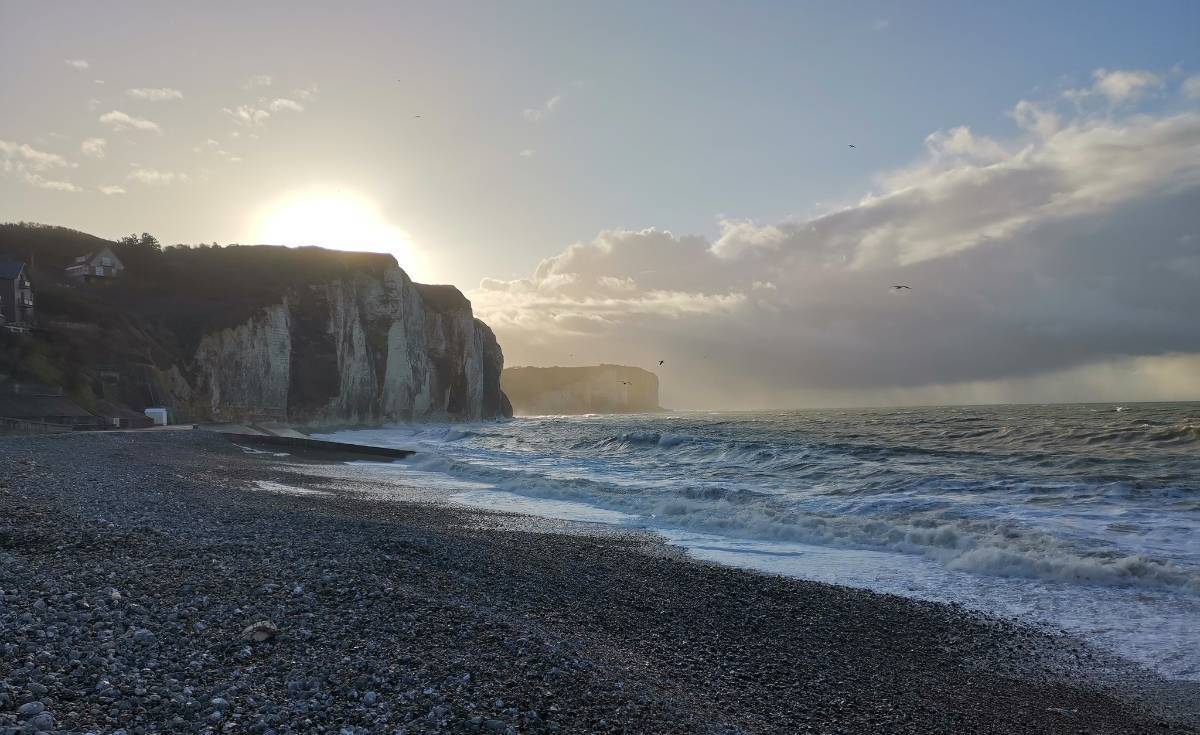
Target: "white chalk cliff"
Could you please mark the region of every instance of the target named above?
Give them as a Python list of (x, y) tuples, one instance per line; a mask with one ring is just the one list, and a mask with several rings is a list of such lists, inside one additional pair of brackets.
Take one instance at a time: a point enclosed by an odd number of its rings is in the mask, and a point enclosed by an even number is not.
[(408, 421), (476, 420), (512, 414), (499, 386), (504, 356), (490, 328), (473, 316), (470, 303), (455, 287), (414, 284), (388, 255), (319, 283), (300, 283), (285, 292), (278, 303), (264, 306), (241, 324), (204, 334), (174, 401), (195, 419), (223, 421), (280, 421), (310, 425), (373, 424)]

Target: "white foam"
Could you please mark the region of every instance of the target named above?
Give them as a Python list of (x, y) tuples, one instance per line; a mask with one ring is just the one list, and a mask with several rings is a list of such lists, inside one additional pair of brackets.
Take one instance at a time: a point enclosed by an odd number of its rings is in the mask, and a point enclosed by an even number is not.
[(995, 578), (949, 569), (931, 559), (893, 553), (834, 548), (787, 542), (759, 542), (691, 532), (661, 531), (668, 541), (684, 548), (695, 558), (764, 572), (940, 602), (956, 602), (970, 608), (1067, 631), (1174, 678), (1200, 681), (1200, 647), (1194, 633), (1194, 621), (1200, 620), (1200, 598), (1179, 596), (1166, 591), (1084, 586), (1052, 581), (1036, 582), (1014, 578)]
[(274, 493), (303, 496), (329, 496), (333, 494), (327, 491), (312, 489), (298, 487), (281, 483), (260, 480), (255, 482), (255, 487), (257, 490)]
[(509, 492), (481, 489), (457, 494), (448, 498), (451, 502), (482, 510), (506, 512), (552, 519), (588, 523), (596, 523), (612, 525), (630, 525), (639, 519), (635, 516), (603, 509), (578, 502), (546, 500), (526, 497)]
[(1005, 518), (957, 518), (942, 512), (906, 512), (905, 518), (887, 518), (875, 512), (866, 516), (852, 503), (814, 513), (769, 502), (742, 502), (742, 497), (712, 496), (685, 497), (673, 492), (612, 492), (613, 488), (589, 479), (462, 462), (428, 451), (391, 466), (409, 475), (411, 479), (435, 486), (468, 484), (542, 501), (565, 501), (619, 514), (623, 523), (638, 523), (649, 528), (685, 530), (759, 541), (774, 541), (925, 556), (958, 571), (969, 571), (998, 576), (1153, 589), (1174, 588), (1200, 593), (1200, 574), (1138, 553), (1085, 555), (1048, 532), (1021, 527)]

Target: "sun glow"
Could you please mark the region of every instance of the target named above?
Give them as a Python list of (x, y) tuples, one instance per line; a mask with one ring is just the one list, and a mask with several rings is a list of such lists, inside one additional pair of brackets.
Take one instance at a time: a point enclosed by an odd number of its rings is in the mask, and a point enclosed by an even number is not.
[(294, 246), (314, 245), (338, 250), (392, 253), (402, 268), (415, 280), (427, 279), (432, 275), (428, 258), (416, 248), (409, 234), (402, 229), (387, 222), (375, 204), (366, 198), (337, 191), (310, 190), (287, 195), (259, 210), (254, 219), (252, 239), (254, 243)]

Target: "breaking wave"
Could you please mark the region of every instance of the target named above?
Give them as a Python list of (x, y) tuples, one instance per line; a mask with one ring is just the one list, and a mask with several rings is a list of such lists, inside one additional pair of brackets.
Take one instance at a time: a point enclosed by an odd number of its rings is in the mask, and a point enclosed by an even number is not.
[(956, 517), (953, 509), (924, 510), (930, 503), (898, 502), (887, 517), (857, 505), (846, 505), (840, 513), (806, 508), (777, 493), (745, 488), (687, 484), (683, 477), (678, 483), (655, 487), (634, 486), (581, 477), (558, 477), (537, 472), (457, 460), (427, 451), (406, 463), (416, 470), (444, 473), (522, 496), (581, 503), (637, 517), (644, 528), (676, 528), (755, 540), (800, 542), (806, 544), (876, 550), (919, 555), (944, 563), (951, 569), (1003, 576), (1104, 585), (1184, 590), (1200, 594), (1200, 570), (1185, 570), (1169, 560), (1154, 558), (1143, 553), (1120, 553), (1107, 549), (1092, 551), (1080, 550), (1042, 530), (1012, 520)]
[[(1096, 636), (1173, 675), (1200, 679), (1200, 651), (1179, 653), (1200, 610), (1200, 416), (1197, 404), (1132, 404), (1117, 412), (1113, 406), (1039, 406), (627, 416), (541, 417), (486, 424), (393, 427), (354, 433), (354, 441), (418, 449), (418, 453), (386, 472), (424, 471), (468, 481), (475, 493), (492, 493), (526, 512), (595, 509), (588, 521), (641, 527), (726, 562), (897, 593), (968, 602), (985, 598), (989, 609), (1006, 614), (1044, 616), (1088, 636)], [(817, 568), (802, 559), (858, 559)]]

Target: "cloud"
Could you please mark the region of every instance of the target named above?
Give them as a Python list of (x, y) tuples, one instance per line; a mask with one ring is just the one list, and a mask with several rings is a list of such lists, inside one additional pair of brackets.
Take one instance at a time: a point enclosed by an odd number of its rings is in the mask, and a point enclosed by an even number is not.
[(224, 112), (229, 115), (239, 124), (249, 127), (262, 127), (271, 116), (270, 112), (266, 110), (247, 105), (240, 105), (234, 108), (223, 108)]
[(1093, 71), (1094, 82), (1091, 88), (1067, 90), (1063, 95), (1074, 101), (1079, 102), (1093, 96), (1104, 96), (1114, 105), (1134, 101), (1143, 95), (1147, 90), (1163, 88), (1163, 78), (1159, 75), (1148, 71), (1130, 70), (1109, 70), (1103, 68)]
[(56, 191), (73, 192), (78, 192), (83, 190), (81, 188), (70, 182), (62, 180), (50, 180), (36, 174), (28, 174), (24, 177), (28, 183), (39, 188)]
[(43, 173), (56, 169), (72, 167), (67, 160), (60, 155), (40, 150), (29, 145), (0, 139), (0, 173), (15, 177), (34, 187), (49, 190), (71, 192), (82, 191), (79, 187), (68, 181), (47, 178)]
[(1055, 134), (1060, 128), (1060, 118), (1056, 113), (1028, 100), (1021, 100), (1014, 108), (1011, 115), (1021, 129), (1033, 132), (1043, 138)]
[(127, 176), (131, 180), (140, 183), (153, 186), (162, 186), (169, 185), (176, 182), (185, 183), (191, 179), (186, 173), (167, 171), (161, 171), (153, 168), (137, 167)]
[(1095, 89), (1114, 102), (1123, 102), (1140, 96), (1146, 89), (1161, 87), (1163, 83), (1160, 76), (1146, 71), (1128, 71), (1099, 69), (1094, 73), (1095, 81)]
[[(972, 400), (992, 396), (1080, 396), (1065, 387), (1086, 384), (1097, 398), (1156, 394), (1137, 382), (1159, 374), (1176, 376), (1170, 385), (1188, 387), (1182, 366), (1200, 361), (1200, 340), (1194, 317), (1200, 310), (1200, 228), (1194, 214), (1200, 207), (1200, 111), (1091, 115), (1023, 101), (1011, 112), (1018, 128), (1010, 138), (983, 137), (962, 126), (930, 134), (921, 159), (875, 178), (878, 190), (845, 207), (808, 219), (768, 223), (723, 218), (715, 239), (651, 228), (607, 231), (541, 262), (528, 279), (486, 280), (470, 295), (477, 312), (497, 331), (510, 364), (557, 364), (570, 352), (578, 359), (651, 365), (664, 358), (683, 369), (662, 371), (665, 405), (688, 407), (811, 405)], [(1192, 374), (1190, 397), (1200, 397), (1200, 379)], [(894, 283), (911, 284), (912, 292), (891, 292)]]
[(304, 106), (293, 100), (285, 98), (276, 98), (269, 103), (268, 107), (273, 112), (277, 112), (287, 110), (299, 112), (304, 110)]
[(554, 95), (547, 100), (544, 104), (536, 108), (528, 108), (523, 111), (523, 115), (527, 121), (538, 123), (542, 121), (552, 114), (559, 105), (562, 100), (562, 95)]
[[(274, 113), (287, 112), (302, 112), (306, 108), (301, 104), (293, 99), (279, 97), (270, 100), (260, 99), (257, 104), (238, 105), (232, 108), (222, 108), (224, 112), (240, 125), (252, 128), (263, 128)], [(315, 92), (306, 92), (306, 99), (315, 99)]]
[(524, 158), (529, 158), (533, 157), (537, 152), (533, 149), (528, 149), (528, 148), (520, 151), (518, 155)]
[(230, 153), (222, 148), (220, 143), (217, 140), (209, 138), (201, 145), (193, 146), (193, 152), (198, 153), (205, 153), (210, 152), (231, 163), (238, 163), (242, 161), (241, 157)]
[(123, 112), (114, 110), (99, 116), (99, 122), (108, 126), (115, 132), (133, 129), (153, 132), (161, 135), (161, 129), (157, 123), (143, 118), (134, 117)]
[(25, 170), (34, 171), (43, 171), (55, 168), (67, 167), (68, 163), (62, 156), (37, 149), (27, 144), (20, 144), (0, 139), (0, 160), (5, 167), (4, 171), (11, 171), (19, 167)]
[(107, 141), (103, 138), (87, 138), (82, 141), (80, 145), (81, 152), (86, 156), (98, 159), (103, 159), (106, 154), (106, 147)]
[(98, 187), (98, 191), (106, 195), (119, 195), (127, 193), (124, 187), (117, 185), (107, 185)]
[(84, 59), (67, 59), (63, 61), (69, 66), (80, 71), (88, 69), (90, 65), (88, 61)]
[(150, 101), (164, 101), (182, 99), (183, 95), (181, 91), (171, 88), (132, 88), (125, 91), (126, 95), (135, 99)]
[(250, 77), (241, 83), (241, 87), (246, 90), (264, 87), (270, 87), (273, 83), (273, 79), (271, 75), (261, 74)]
[(1185, 97), (1192, 99), (1200, 99), (1200, 75), (1194, 75), (1184, 80), (1181, 85), (1181, 90)]

